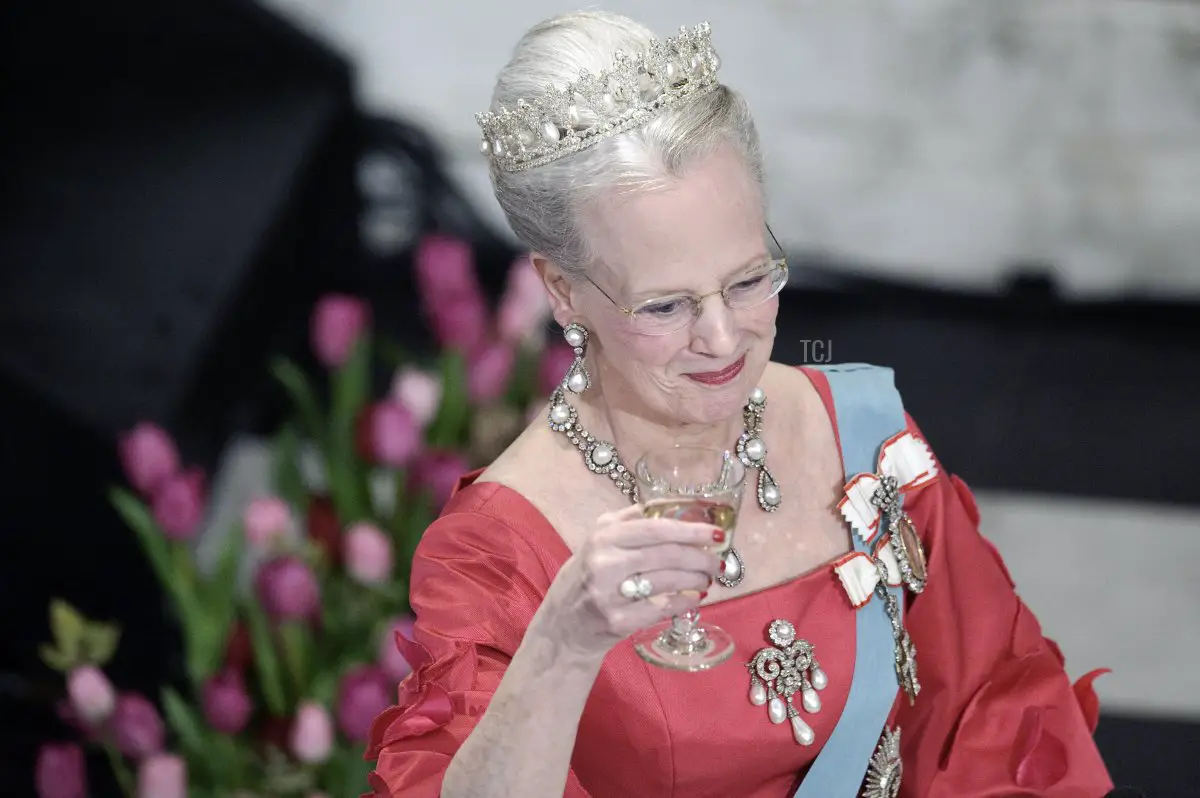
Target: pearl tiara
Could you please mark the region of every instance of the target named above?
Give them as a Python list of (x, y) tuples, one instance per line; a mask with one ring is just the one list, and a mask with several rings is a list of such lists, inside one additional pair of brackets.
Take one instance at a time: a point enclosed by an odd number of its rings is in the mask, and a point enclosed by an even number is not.
[(503, 171), (515, 172), (537, 167), (590, 147), (604, 139), (638, 127), (678, 101), (708, 92), (720, 86), (715, 77), (721, 62), (710, 42), (711, 27), (706, 21), (690, 29), (681, 26), (679, 35), (662, 40), (654, 39), (645, 52), (632, 56), (618, 50), (614, 55), (612, 68), (594, 76), (582, 69), (578, 79), (559, 89), (549, 84), (541, 95), (531, 100), (518, 99), (514, 110), (501, 106), (497, 112), (477, 113), (476, 119), (482, 131), (481, 152)]

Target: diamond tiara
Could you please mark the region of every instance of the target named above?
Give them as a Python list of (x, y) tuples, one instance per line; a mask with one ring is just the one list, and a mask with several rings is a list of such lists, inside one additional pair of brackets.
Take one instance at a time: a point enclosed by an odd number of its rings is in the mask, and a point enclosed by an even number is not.
[(655, 39), (645, 52), (632, 56), (620, 51), (614, 53), (613, 67), (595, 76), (581, 69), (579, 79), (558, 90), (549, 84), (541, 95), (531, 100), (519, 99), (514, 110), (501, 106), (498, 112), (477, 113), (476, 119), (482, 131), (481, 152), (504, 171), (515, 172), (537, 167), (590, 147), (604, 139), (638, 127), (678, 101), (713, 90), (720, 85), (715, 78), (721, 62), (710, 42), (711, 28), (707, 21), (690, 29), (681, 26), (679, 35), (662, 40)]

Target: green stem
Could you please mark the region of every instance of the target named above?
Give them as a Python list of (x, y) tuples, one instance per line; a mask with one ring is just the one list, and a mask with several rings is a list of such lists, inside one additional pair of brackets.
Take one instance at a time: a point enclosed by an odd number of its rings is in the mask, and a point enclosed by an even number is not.
[(295, 689), (294, 695), (298, 701), (305, 698), (309, 686), (308, 679), (308, 656), (307, 631), (301, 622), (288, 622), (281, 625), (279, 631), (285, 663)]
[(113, 745), (106, 743), (103, 747), (122, 793), (129, 798), (136, 798), (136, 786), (131, 772)]

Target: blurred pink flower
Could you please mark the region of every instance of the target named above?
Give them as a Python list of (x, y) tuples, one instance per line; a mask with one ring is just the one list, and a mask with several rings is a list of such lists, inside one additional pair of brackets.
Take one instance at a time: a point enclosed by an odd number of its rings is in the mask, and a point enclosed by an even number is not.
[(75, 668), (68, 676), (67, 687), (70, 703), (75, 715), (85, 727), (93, 727), (106, 721), (115, 709), (116, 699), (115, 689), (100, 668), (88, 665)]
[(338, 728), (346, 738), (355, 743), (365, 742), (374, 719), (392, 704), (391, 694), (395, 686), (378, 666), (363, 665), (348, 670), (343, 676), (340, 686), (336, 712)]
[(492, 402), (500, 398), (508, 387), (515, 363), (515, 352), (510, 344), (499, 342), (486, 346), (468, 361), (468, 387), (471, 400), (480, 404)]
[(563, 381), (575, 357), (573, 349), (568, 344), (563, 343), (549, 346), (543, 351), (538, 368), (538, 385), (541, 392), (548, 395)]
[(294, 521), (290, 507), (283, 499), (275, 496), (267, 496), (254, 499), (243, 511), (243, 526), (247, 541), (254, 550), (263, 551), (270, 549), (276, 539), (286, 535), (293, 529)]
[(314, 702), (303, 702), (298, 707), (289, 737), (289, 745), (291, 752), (299, 761), (309, 764), (318, 764), (328, 759), (334, 744), (334, 734), (333, 723), (329, 713), (323, 706)]
[(165, 732), (163, 722), (157, 710), (149, 700), (137, 693), (123, 693), (118, 698), (114, 712), (109, 721), (109, 727), (114, 736), (114, 742), (119, 751), (134, 760), (139, 760), (163, 750)]
[(426, 305), (425, 312), (430, 322), (436, 342), (444, 348), (469, 354), (473, 353), (486, 343), (489, 334), (490, 312), (482, 295), (470, 294), (443, 298)]
[(527, 256), (522, 256), (512, 264), (507, 276), (506, 287), (500, 301), (497, 313), (497, 331), (501, 339), (517, 346), (540, 341), (542, 332), (550, 316), (550, 306), (544, 284)]
[(414, 261), (417, 285), (424, 304), (428, 307), (439, 303), (449, 297), (476, 294), (480, 293), (472, 250), (467, 242), (444, 235), (432, 234), (423, 238), (418, 247)]
[(393, 555), (391, 542), (387, 535), (375, 525), (368, 522), (360, 522), (351, 526), (345, 533), (342, 540), (343, 550), (343, 560), (346, 570), (350, 577), (361, 584), (376, 585), (386, 581), (391, 577), (393, 566)]
[(410, 616), (398, 616), (389, 621), (380, 639), (377, 660), (379, 667), (393, 682), (398, 682), (412, 672), (412, 666), (401, 653), (395, 639), (396, 634), (400, 632), (407, 640), (412, 640), (414, 619)]
[(261, 565), (255, 579), (258, 597), (268, 615), (277, 620), (302, 620), (310, 618), (320, 607), (320, 587), (311, 569), (299, 558), (289, 555), (275, 558)]
[(424, 427), (436, 416), (441, 400), (442, 386), (440, 378), (434, 375), (412, 367), (403, 367), (395, 375), (389, 396), (406, 408), (413, 416), (418, 426)]
[(156, 490), (151, 501), (152, 513), (165, 535), (172, 540), (188, 540), (198, 533), (204, 510), (205, 477), (199, 469), (192, 468), (168, 477)]
[(38, 751), (35, 767), (35, 787), (38, 798), (87, 798), (88, 790), (85, 760), (82, 748), (75, 744), (44, 744)]
[(215, 730), (224, 734), (236, 734), (244, 729), (250, 717), (253, 707), (242, 676), (237, 670), (228, 669), (205, 682), (202, 691), (202, 705), (206, 719)]
[(370, 323), (370, 309), (364, 301), (358, 298), (341, 294), (328, 294), (319, 299), (314, 307), (310, 320), (310, 331), (311, 345), (318, 362), (330, 369), (342, 366), (349, 358), (355, 345)]
[(138, 769), (137, 798), (187, 798), (188, 792), (187, 765), (181, 757), (169, 754), (156, 754), (143, 760)]
[(150, 422), (140, 422), (119, 439), (118, 450), (123, 470), (130, 484), (144, 496), (149, 496), (170, 476), (179, 470), (180, 460), (176, 444), (168, 433), (160, 427)]
[(419, 451), (422, 442), (420, 430), (412, 413), (396, 401), (388, 400), (368, 406), (359, 417), (356, 432), (356, 442), (360, 455), (370, 462), (393, 468), (404, 468)]
[(464, 456), (455, 452), (430, 450), (423, 453), (409, 472), (409, 489), (427, 491), (435, 504), (440, 508), (448, 501), (455, 486), (461, 477), (471, 469)]

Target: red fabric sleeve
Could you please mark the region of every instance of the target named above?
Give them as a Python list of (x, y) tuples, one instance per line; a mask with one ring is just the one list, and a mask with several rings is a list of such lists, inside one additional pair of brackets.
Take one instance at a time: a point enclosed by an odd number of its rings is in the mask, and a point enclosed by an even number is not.
[[(410, 599), (416, 618), (412, 642), (397, 635), (397, 645), (415, 670), (400, 684), (398, 704), (385, 711), (373, 725), (365, 758), (378, 760), (369, 780), (376, 797), (437, 798), (447, 766), (486, 709), (550, 583), (544, 563), (514, 528), (492, 516), (468, 510), (446, 514), (427, 529), (413, 561)], [(572, 771), (564, 796), (583, 798), (589, 797)], [(520, 519), (506, 519), (517, 525)]]
[[(924, 542), (928, 561), (928, 583), (923, 593), (910, 597), (905, 622), (915, 644), (922, 690), (913, 707), (902, 696), (895, 717), (902, 730), (903, 796), (915, 798), (1011, 798), (1015, 796), (1061, 796), (1065, 798), (1099, 798), (1114, 786), (1092, 738), (1097, 707), (1089, 673), (1073, 689), (1057, 646), (1043, 635), (1037, 619), (1020, 599), (997, 549), (980, 534), (978, 509), (967, 485), (938, 465), (942, 478), (906, 498), (906, 506)], [(910, 417), (910, 430), (921, 433)]]

